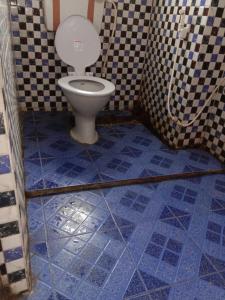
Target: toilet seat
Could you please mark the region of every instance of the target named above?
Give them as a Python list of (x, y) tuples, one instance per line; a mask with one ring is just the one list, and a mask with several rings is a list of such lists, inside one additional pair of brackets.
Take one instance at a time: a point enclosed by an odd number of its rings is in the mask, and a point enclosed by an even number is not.
[[(71, 92), (79, 95), (88, 96), (103, 96), (110, 95), (114, 92), (115, 88), (114, 84), (104, 79), (91, 76), (69, 76), (59, 79), (58, 84), (63, 88)], [(85, 86), (86, 83), (86, 88)]]
[(55, 40), (55, 44), (57, 52), (62, 61), (74, 68), (76, 74), (81, 76), (85, 75), (85, 71), (86, 67), (93, 65), (98, 59), (101, 53), (101, 45), (100, 38), (96, 30), (91, 22), (82, 16), (78, 16), (72, 15), (64, 20), (59, 26), (56, 32)]

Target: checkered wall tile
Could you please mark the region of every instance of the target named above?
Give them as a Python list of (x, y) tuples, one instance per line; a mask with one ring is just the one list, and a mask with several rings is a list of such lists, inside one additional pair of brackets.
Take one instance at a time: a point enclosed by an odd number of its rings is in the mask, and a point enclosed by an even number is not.
[(178, 13), (181, 8), (185, 9), (186, 21), (190, 27), (190, 32), (187, 39), (180, 42), (180, 47), (174, 79), (174, 85), (171, 104), (173, 114), (186, 122), (192, 120), (196, 113), (204, 104), (205, 100), (209, 97), (217, 82), (217, 78), (221, 78), (223, 69), (225, 68), (224, 49), (224, 34), (225, 30), (224, 21), (224, 7), (225, 5), (223, 0), (181, 0), (177, 1), (173, 0), (157, 0), (153, 2), (150, 24), (150, 31), (146, 54), (146, 59), (141, 89), (140, 99), (145, 109), (149, 114), (152, 125), (171, 146), (180, 147), (202, 144), (204, 138), (205, 130), (210, 111), (207, 107), (201, 116), (201, 118), (188, 128), (181, 128), (172, 122), (168, 116), (166, 106), (166, 102), (171, 72), (175, 50), (179, 17)]
[(224, 127), (225, 121), (225, 95), (224, 88), (221, 87), (220, 91), (217, 96), (214, 100), (213, 102), (213, 106), (210, 108), (210, 112), (209, 117), (207, 121), (207, 125), (205, 129), (204, 138), (204, 142), (208, 150), (220, 160), (224, 162), (225, 160), (225, 125)]
[(5, 132), (5, 128), (4, 123), (3, 114), (4, 113), (0, 112), (0, 134), (4, 134)]
[[(37, 0), (16, 0), (18, 1), (11, 1), (11, 14), (14, 52), (16, 63), (16, 72), (20, 106), (24, 111), (29, 110), (60, 110), (67, 109), (67, 104), (66, 100), (57, 84), (57, 80), (62, 77), (67, 75), (68, 67), (60, 60), (55, 52), (54, 43), (54, 32), (47, 32), (45, 28), (41, 1)], [(116, 34), (111, 49), (107, 69), (107, 79), (115, 83), (116, 87), (115, 95), (109, 105), (109, 109), (113, 110), (116, 109), (124, 110), (133, 108), (134, 101), (138, 100), (146, 47), (147, 41), (147, 34), (149, 29), (150, 9), (151, 0), (121, 0), (117, 2), (118, 12), (118, 17)], [(106, 3), (102, 25), (102, 29), (100, 34), (102, 43), (103, 55), (105, 55), (108, 46), (109, 38), (113, 25), (113, 14), (110, 3)], [(97, 63), (91, 67), (91, 71), (97, 76), (101, 76), (102, 58), (101, 56)]]
[[(208, 22), (208, 26), (207, 35), (204, 43), (202, 47), (207, 49), (204, 55), (205, 63), (203, 66), (204, 71), (202, 72), (207, 72), (207, 77), (211, 78), (211, 84), (216, 81), (216, 76), (221, 77), (222, 75), (221, 69), (225, 71), (225, 2), (222, 0), (217, 1), (212, 1), (212, 5), (210, 15)], [(204, 136), (204, 143), (209, 151), (218, 158), (222, 161), (225, 161), (225, 126), (224, 128), (225, 120), (225, 87), (221, 87), (218, 93), (213, 100), (210, 108), (208, 118), (205, 129)], [(222, 69), (220, 64), (224, 64), (223, 65)], [(211, 77), (209, 74), (213, 74)]]
[(28, 281), (29, 275), (28, 240), (26, 217), (25, 199), (24, 192), (22, 159), (20, 131), (18, 113), (18, 108), (15, 85), (15, 80), (14, 67), (12, 61), (11, 41), (9, 17), (9, 6), (7, 0), (0, 0), (0, 26), (1, 30), (0, 41), (0, 57), (1, 61), (0, 68), (0, 279), (3, 284), (10, 286), (12, 292), (17, 293), (27, 290), (29, 285)]

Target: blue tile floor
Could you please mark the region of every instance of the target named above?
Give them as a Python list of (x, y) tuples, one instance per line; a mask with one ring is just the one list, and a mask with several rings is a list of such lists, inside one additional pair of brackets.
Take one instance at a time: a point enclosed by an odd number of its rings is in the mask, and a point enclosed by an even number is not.
[(218, 175), (189, 180), (183, 180), (152, 184), (133, 186), (88, 192), (83, 192), (31, 199), (28, 203), (29, 226), (30, 230), (31, 264), (35, 283), (33, 292), (25, 299), (30, 300), (123, 300), (212, 300), (225, 300), (225, 175)]
[(54, 113), (35, 112), (37, 113), (25, 113), (24, 118), (24, 161), (26, 176), (26, 189), (31, 190), (82, 184), (143, 177), (155, 174), (169, 174), (186, 172), (194, 170), (206, 170), (214, 168), (221, 168), (221, 164), (207, 152), (198, 149), (178, 150), (180, 151), (171, 150), (149, 131), (147, 128), (140, 124), (110, 125), (98, 126), (97, 129), (100, 135), (100, 139), (96, 144), (91, 146), (78, 144), (70, 138), (69, 130), (72, 126), (71, 121), (71, 114), (66, 112)]

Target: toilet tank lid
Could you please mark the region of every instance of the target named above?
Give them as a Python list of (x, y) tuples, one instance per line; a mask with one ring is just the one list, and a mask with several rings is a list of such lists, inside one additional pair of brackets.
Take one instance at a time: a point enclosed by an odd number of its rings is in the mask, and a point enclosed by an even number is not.
[(81, 16), (70, 16), (63, 21), (59, 26), (56, 33), (55, 40), (56, 51), (63, 62), (75, 68), (76, 73), (81, 73), (86, 67), (90, 66), (95, 63), (98, 59), (100, 55), (101, 51), (101, 44), (99, 36), (96, 30), (91, 22), (85, 18)]

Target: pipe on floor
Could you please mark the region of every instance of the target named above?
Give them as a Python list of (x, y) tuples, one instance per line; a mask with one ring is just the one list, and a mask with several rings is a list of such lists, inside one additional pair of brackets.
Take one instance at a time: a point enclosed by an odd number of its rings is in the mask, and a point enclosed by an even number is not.
[(222, 174), (225, 174), (225, 169), (217, 169), (215, 170), (201, 171), (193, 172), (179, 173), (167, 175), (150, 176), (142, 178), (130, 179), (122, 180), (118, 180), (107, 182), (92, 183), (79, 185), (60, 187), (47, 189), (28, 191), (25, 192), (27, 199), (32, 198), (38, 197), (42, 197), (54, 195), (58, 195), (68, 193), (87, 191), (102, 189), (112, 188), (125, 186), (145, 184), (151, 184), (163, 182), (167, 181), (187, 179), (206, 176)]

